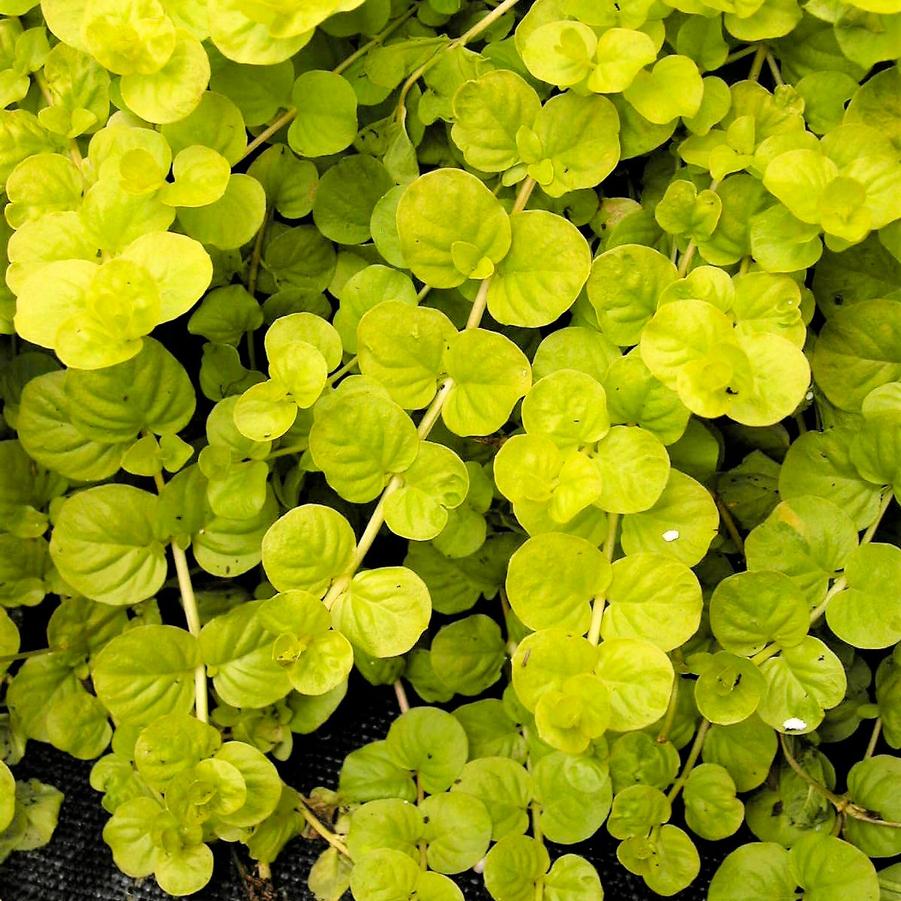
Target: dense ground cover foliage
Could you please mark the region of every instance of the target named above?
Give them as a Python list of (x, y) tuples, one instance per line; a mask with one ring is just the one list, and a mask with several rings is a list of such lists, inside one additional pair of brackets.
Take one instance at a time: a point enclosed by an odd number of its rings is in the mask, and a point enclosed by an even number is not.
[[(110, 816), (103, 834), (121, 870), (184, 896), (211, 879), (213, 841), (241, 843), (262, 872), (299, 833), (328, 843), (309, 880), (317, 899), (452, 901), (463, 897), (451, 876), (476, 867), (496, 901), (597, 901), (601, 877), (583, 857), (557, 851), (604, 830), (653, 894), (672, 895), (696, 879), (700, 862), (692, 836), (718, 841), (747, 826), (755, 838), (728, 856), (709, 888), (711, 901), (901, 898), (901, 865), (876, 868), (901, 850), (901, 561), (895, 496), (901, 486), (901, 83), (897, 0), (208, 0), (0, 0), (0, 174), (5, 192), (6, 285), (1, 296), (0, 666), (7, 671), (0, 738), (0, 857), (50, 840), (62, 796), (52, 785), (13, 777), (30, 740), (96, 762), (90, 778)], [(354, 666), (371, 682), (395, 687), (402, 711), (386, 737), (348, 756), (337, 785), (302, 796), (274, 767), (339, 708)], [(863, 731), (859, 762), (832, 752)]]

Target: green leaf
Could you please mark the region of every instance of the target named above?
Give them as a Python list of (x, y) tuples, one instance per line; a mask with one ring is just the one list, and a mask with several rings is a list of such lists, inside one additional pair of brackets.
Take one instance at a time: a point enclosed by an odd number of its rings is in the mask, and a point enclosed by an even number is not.
[(735, 796), (735, 785), (727, 771), (718, 765), (705, 763), (695, 767), (690, 773), (684, 789), (684, 796), (687, 825), (699, 836), (708, 840), (719, 840), (735, 833), (744, 821), (744, 806)]
[(484, 872), (485, 885), (492, 897), (501, 901), (530, 901), (535, 897), (537, 885), (541, 884), (550, 863), (549, 855), (542, 843), (531, 837), (513, 834), (502, 839), (493, 846), (486, 857)]
[(649, 641), (632, 638), (611, 638), (601, 643), (595, 671), (607, 687), (611, 697), (611, 710), (610, 728), (615, 731), (624, 731), (644, 728), (662, 717), (668, 705), (674, 678), (672, 665), (665, 653)]
[(712, 901), (761, 901), (768, 899), (788, 900), (795, 897), (796, 881), (790, 867), (788, 851), (774, 843), (750, 843), (739, 848), (729, 854), (720, 866), (711, 883), (709, 896)]
[(266, 629), (260, 619), (260, 609), (265, 602), (257, 601), (243, 604), (223, 615), (216, 617), (204, 626), (200, 638), (200, 650), (217, 693), (224, 702), (237, 707), (260, 708), (274, 703), (287, 695), (292, 686), (286, 672), (273, 658), (273, 636)]
[(508, 419), (515, 403), (526, 394), (531, 384), (531, 371), (527, 358), (512, 341), (500, 334), (477, 328), (458, 333), (444, 357), (445, 369), (452, 382), (442, 409), (442, 417), (449, 430), (460, 436), (487, 435), (499, 429)]
[(413, 571), (400, 566), (369, 570), (355, 576), (346, 592), (339, 596), (332, 610), (333, 623), (351, 642), (373, 656), (380, 658), (397, 656), (411, 649), (428, 625), (431, 613), (431, 602), (427, 586)]
[(787, 574), (800, 589), (811, 606), (818, 604), (825, 594), (829, 579), (844, 567), (849, 556), (857, 546), (857, 531), (846, 511), (824, 498), (799, 496), (783, 502), (776, 507), (765, 521), (751, 531), (744, 544), (749, 570), (774, 570)]
[(144, 491), (125, 485), (106, 485), (85, 490), (67, 499), (58, 512), (50, 546), (51, 557), (65, 580), (85, 595), (99, 602), (116, 605), (134, 604), (155, 594), (163, 584), (167, 570), (164, 548), (154, 532), (158, 499)]
[(645, 118), (652, 123), (662, 125), (679, 116), (690, 118), (698, 112), (703, 96), (703, 83), (695, 63), (686, 56), (670, 55), (659, 59), (651, 71), (640, 71), (630, 86), (624, 92), (625, 99)]
[(480, 614), (471, 616), (442, 627), (433, 638), (431, 646), (431, 662), (437, 677), (454, 692), (471, 696), (480, 694), (500, 678), (501, 668), (506, 660), (506, 648), (499, 626), (487, 616)]
[(414, 424), (400, 407), (386, 398), (367, 393), (339, 392), (330, 402), (326, 411), (317, 415), (310, 433), (310, 451), (317, 466), (322, 469), (330, 485), (346, 499), (358, 503), (373, 499), (382, 491), (392, 473), (400, 473), (409, 468), (416, 458), (420, 444)]
[(736, 574), (725, 579), (717, 585), (710, 603), (710, 622), (713, 633), (724, 649), (737, 655), (751, 657), (770, 643), (776, 643), (782, 648), (794, 648), (806, 637), (809, 624), (809, 607), (800, 591), (788, 577), (780, 572), (757, 571)]
[(497, 200), (478, 178), (459, 169), (438, 169), (417, 179), (406, 188), (397, 208), (397, 224), (401, 252), (407, 264), (416, 276), (433, 287), (442, 288), (456, 287), (470, 278), (486, 278), (493, 274), (496, 265), (507, 253), (511, 245), (511, 227), (509, 218)]
[(837, 311), (827, 322), (816, 344), (813, 356), (813, 370), (815, 379), (831, 402), (845, 410), (858, 411), (865, 396), (875, 388), (901, 378), (901, 360), (896, 352), (899, 345), (896, 335), (901, 325), (901, 304), (887, 300), (866, 300)]
[(466, 762), (468, 745), (464, 729), (453, 716), (436, 708), (417, 707), (403, 714), (392, 724), (387, 737), (385, 747), (396, 764), (417, 774), (424, 791), (430, 794), (436, 794), (447, 790), (461, 773)]
[(679, 277), (675, 266), (658, 251), (638, 245), (626, 244), (607, 251), (594, 260), (587, 286), (588, 296), (597, 314), (601, 330), (614, 342), (622, 346), (637, 344), (643, 329), (657, 308), (657, 300), (664, 289)]
[(595, 502), (600, 508), (612, 513), (636, 513), (652, 508), (659, 500), (667, 484), (670, 468), (669, 457), (661, 441), (650, 432), (639, 427), (615, 426), (599, 442), (594, 455), (601, 477), (601, 491)]
[(533, 772), (534, 796), (541, 808), (540, 825), (545, 836), (554, 843), (573, 844), (586, 840), (598, 830), (609, 812), (612, 799), (611, 783), (605, 767), (590, 757), (573, 757), (558, 751), (540, 758)]
[(292, 150), (304, 157), (326, 156), (344, 150), (354, 141), (357, 133), (357, 98), (350, 83), (343, 77), (327, 71), (311, 70), (302, 73), (295, 82), (292, 92), (292, 103), (299, 110), (288, 131), (288, 141)]
[[(901, 762), (895, 757), (887, 755), (877, 755), (854, 764), (848, 775), (848, 789), (853, 802), (883, 820), (897, 821), (901, 804)], [(901, 838), (896, 830), (854, 818), (853, 823), (849, 822), (844, 833), (849, 841), (870, 857), (891, 857), (901, 852)]]
[(453, 100), (453, 125), (450, 137), (460, 149), (469, 165), (484, 172), (501, 172), (514, 166), (519, 160), (516, 137), (520, 126), (532, 127), (540, 109), (540, 101), (533, 88), (518, 75), (510, 70), (498, 69), (486, 73), (478, 78), (464, 83), (455, 94)]
[(263, 539), (262, 548), (263, 564), (268, 578), (279, 591), (302, 589), (321, 594), (349, 565), (357, 543), (354, 534), (346, 519), (333, 508), (315, 504), (305, 504), (288, 512), (270, 527)]
[(719, 518), (715, 503), (707, 490), (693, 479), (675, 470), (671, 470), (667, 484), (655, 505), (646, 511), (625, 515), (622, 524), (622, 548), (628, 554), (647, 552), (658, 553), (675, 559), (692, 567), (704, 557), (716, 532)]
[(580, 82), (588, 75), (597, 46), (597, 37), (590, 27), (580, 22), (566, 20), (550, 22), (540, 26), (525, 39), (522, 52), (524, 62), (534, 76), (544, 81), (562, 88), (571, 86)]
[(587, 541), (576, 536), (559, 533), (546, 533), (527, 540), (511, 557), (506, 582), (506, 590), (513, 610), (526, 626), (535, 630), (556, 627), (564, 628), (578, 634), (587, 633), (591, 618), (591, 601), (606, 590), (612, 577), (611, 567), (604, 555)]
[(575, 301), (589, 275), (591, 260), (588, 244), (575, 227), (564, 218), (545, 211), (535, 210), (515, 214), (511, 217), (512, 241), (509, 252), (499, 263), (489, 288), (487, 300), (489, 313), (500, 323), (529, 327), (547, 325), (560, 317)]
[(893, 589), (901, 563), (901, 551), (894, 545), (875, 543), (860, 546), (851, 553), (845, 564), (845, 579), (848, 586), (832, 598), (826, 609), (826, 620), (833, 633), (852, 646), (863, 648), (887, 648), (901, 640), (901, 609)]
[(213, 755), (221, 745), (221, 739), (215, 728), (185, 713), (177, 713), (163, 716), (155, 720), (140, 731), (134, 745), (134, 761), (140, 777), (155, 788), (162, 789), (179, 773), (189, 770), (201, 761)]
[[(533, 794), (531, 778), (523, 766), (508, 758), (478, 755), (468, 762), (459, 777), (451, 788), (452, 792), (464, 793), (479, 799), (487, 809), (492, 825), (491, 839), (498, 841), (509, 835), (517, 835), (525, 832), (529, 824), (528, 808)], [(477, 751), (470, 738), (470, 753)], [(454, 715), (459, 716), (460, 710)]]
[(384, 165), (368, 155), (357, 155), (343, 158), (324, 173), (320, 180), (316, 193), (313, 208), (313, 219), (318, 230), (328, 239), (344, 244), (362, 244), (370, 238), (370, 223), (375, 206), (379, 199), (395, 185)]
[(149, 723), (161, 716), (172, 713), (189, 713), (194, 703), (194, 670), (202, 663), (199, 643), (187, 631), (171, 626), (146, 625), (133, 628), (114, 639), (95, 657), (92, 667), (92, 677), (97, 695), (116, 720), (140, 725)]
[(590, 673), (593, 669), (597, 660), (597, 652), (594, 646), (584, 638), (565, 632), (561, 629), (545, 629), (527, 636), (519, 644), (513, 658), (513, 686), (520, 702), (530, 711), (534, 711), (541, 696), (552, 690), (559, 692), (570, 677)]
[(862, 479), (853, 463), (850, 454), (854, 433), (851, 428), (840, 427), (821, 432), (808, 432), (794, 441), (785, 457), (779, 476), (779, 492), (784, 499), (790, 500), (807, 495), (823, 498), (841, 507), (853, 521), (856, 528), (863, 529), (875, 519), (879, 507), (880, 487)]
[(456, 874), (472, 867), (485, 856), (491, 839), (492, 831), (492, 820), (485, 806), (479, 798), (455, 791), (433, 794), (423, 801), (420, 808), (425, 824), (423, 837), (427, 845), (427, 861), (431, 870), (446, 874)]
[(666, 652), (686, 642), (698, 629), (702, 609), (701, 588), (696, 578), (687, 566), (671, 559), (654, 554), (632, 554), (616, 562), (612, 569), (612, 581), (607, 591), (608, 608), (602, 621), (601, 633), (604, 639), (627, 638), (648, 639)]
[(541, 379), (533, 385), (523, 402), (522, 409), (523, 424), (530, 434), (548, 435), (560, 448), (579, 447), (593, 443), (604, 437), (609, 429), (609, 420), (606, 414), (606, 394), (599, 382), (586, 373), (573, 369), (559, 369)]
[(65, 383), (67, 405), (73, 424), (86, 438), (108, 444), (131, 441), (141, 432), (149, 431), (156, 435), (173, 434), (183, 428), (191, 418), (195, 407), (193, 387), (183, 367), (163, 346), (153, 339), (146, 339), (139, 354), (126, 362), (99, 370), (68, 370)]
[[(413, 307), (406, 301), (388, 300), (379, 303), (362, 316), (356, 331), (356, 343), (361, 373), (375, 379), (386, 388), (395, 402), (406, 409), (419, 409), (427, 406), (434, 396), (439, 378), (444, 369), (444, 355), (458, 333), (449, 319), (441, 311), (422, 307)], [(342, 310), (348, 297), (346, 292)]]
[(840, 703), (847, 688), (847, 679), (844, 668), (836, 655), (821, 640), (807, 635), (799, 644), (783, 650), (779, 655), (762, 663), (760, 668), (767, 684), (766, 690), (759, 704), (758, 713), (762, 720), (781, 732), (806, 733), (816, 728), (823, 719), (824, 712)]

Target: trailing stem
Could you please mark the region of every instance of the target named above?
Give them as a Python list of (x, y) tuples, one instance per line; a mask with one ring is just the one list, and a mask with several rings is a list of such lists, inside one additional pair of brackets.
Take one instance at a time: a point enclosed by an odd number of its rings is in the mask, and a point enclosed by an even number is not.
[[(598, 594), (594, 599), (592, 605), (592, 617), (587, 638), (593, 645), (597, 646), (599, 642), (604, 610), (606, 605), (606, 591)], [(608, 515), (608, 531), (604, 545), (604, 551), (608, 561), (612, 561), (615, 551), (616, 539), (619, 521), (619, 514), (612, 513)]]
[(351, 859), (350, 853), (347, 847), (338, 835), (327, 828), (319, 819), (307, 803), (305, 799), (301, 797), (300, 802), (299, 811), (310, 828), (322, 838), (332, 847), (336, 849), (342, 856)]
[[(335, 580), (323, 599), (325, 606), (330, 609), (345, 590), (367, 554), (384, 522), (385, 500), (403, 485), (402, 475), (394, 475), (385, 487), (359, 540), (350, 565), (343, 575)], [(449, 376), (443, 382), (421, 419), (417, 430), (420, 441), (427, 438), (438, 419), (454, 384)], [(486, 310), (488, 291), (492, 280), (491, 276), (481, 282), (464, 330), (477, 329)], [(514, 212), (524, 209), (535, 186), (534, 180), (528, 177), (520, 186), (513, 208)]]
[(667, 794), (668, 801), (672, 802), (678, 797), (699, 757), (711, 723), (703, 718), (699, 727), (684, 766), (681, 772)]

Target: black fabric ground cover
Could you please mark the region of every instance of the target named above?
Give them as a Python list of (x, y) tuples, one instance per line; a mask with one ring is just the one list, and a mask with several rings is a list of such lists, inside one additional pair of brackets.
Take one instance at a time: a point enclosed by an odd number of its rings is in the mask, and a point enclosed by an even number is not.
[[(109, 815), (100, 806), (100, 795), (87, 783), (91, 764), (77, 761), (43, 743), (30, 742), (24, 760), (14, 768), (17, 778), (39, 778), (65, 791), (58, 828), (50, 844), (32, 852), (12, 854), (0, 868), (0, 901), (160, 901), (169, 897), (158, 888), (152, 878), (138, 882), (123, 875), (116, 868), (100, 833)], [(373, 688), (354, 678), (347, 698), (332, 718), (316, 735), (296, 736), (292, 758), (279, 766), (285, 781), (304, 793), (318, 786), (334, 787), (344, 755), (363, 744), (384, 737), (397, 711), (392, 688)], [(240, 871), (253, 872), (250, 860), (236, 847), (237, 856), (225, 842), (215, 844), (216, 866), (212, 882), (193, 897), (201, 901), (305, 901), (313, 897), (305, 885), (309, 868), (326, 845), (320, 841), (297, 839), (289, 843), (272, 869), (272, 889), (252, 884)], [(616, 844), (603, 827), (592, 840), (579, 846), (551, 848), (551, 857), (574, 850), (584, 855), (597, 867), (604, 885), (606, 901), (646, 901), (657, 897), (616, 861)], [(711, 876), (726, 853), (741, 842), (754, 839), (743, 831), (736, 838), (714, 844), (697, 841), (702, 858), (702, 871), (694, 885), (674, 897), (679, 901), (703, 901)], [(490, 901), (479, 876), (469, 872), (455, 878), (468, 901)]]

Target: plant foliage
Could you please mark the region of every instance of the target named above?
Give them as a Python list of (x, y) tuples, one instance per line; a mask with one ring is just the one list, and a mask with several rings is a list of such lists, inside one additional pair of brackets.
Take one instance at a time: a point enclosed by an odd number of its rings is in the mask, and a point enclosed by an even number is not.
[[(623, 866), (664, 897), (691, 885), (701, 869), (696, 842), (754, 834), (727, 857), (710, 884), (710, 901), (804, 898), (874, 900), (900, 897), (901, 795), (901, 565), (896, 498), (901, 497), (901, 131), (898, 114), (901, 7), (893, 0), (0, 0), (0, 178), (5, 194), (5, 280), (0, 300), (0, 654), (6, 711), (0, 717), (0, 857), (49, 842), (63, 796), (56, 788), (12, 773), (32, 740), (94, 762), (90, 778), (109, 817), (102, 834), (122, 871), (181, 897), (211, 879), (214, 841), (241, 843), (263, 874), (298, 834), (329, 842), (308, 878), (316, 899), (455, 901), (463, 896), (453, 876), (475, 868), (495, 901), (600, 901), (601, 877), (584, 857), (556, 850), (606, 831)], [(301, 795), (274, 765), (339, 708), (354, 668), (375, 685), (394, 685), (402, 711), (385, 737), (348, 755), (336, 786)], [(408, 708), (405, 684), (425, 703)]]

